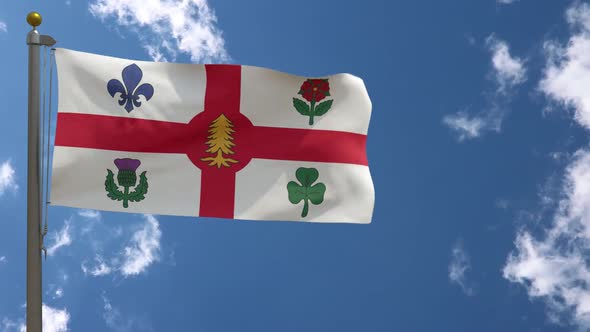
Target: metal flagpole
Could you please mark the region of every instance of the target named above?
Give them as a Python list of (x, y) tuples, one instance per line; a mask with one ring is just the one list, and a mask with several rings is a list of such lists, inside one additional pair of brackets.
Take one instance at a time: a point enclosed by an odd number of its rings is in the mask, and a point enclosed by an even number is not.
[(27, 44), (29, 48), (28, 77), (28, 162), (27, 185), (27, 297), (26, 314), (27, 332), (42, 332), (42, 299), (41, 256), (41, 210), (40, 193), (41, 187), (40, 183), (39, 144), (40, 83), (40, 46), (51, 46), (55, 44), (55, 40), (51, 36), (40, 35), (36, 28), (42, 21), (41, 15), (36, 12), (32, 12), (27, 15), (27, 22), (34, 28), (27, 34)]

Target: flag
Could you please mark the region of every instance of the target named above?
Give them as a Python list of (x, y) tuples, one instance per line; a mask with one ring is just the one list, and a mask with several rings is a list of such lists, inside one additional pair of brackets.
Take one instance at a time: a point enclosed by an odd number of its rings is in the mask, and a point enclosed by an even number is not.
[(123, 59), (61, 49), (55, 52), (59, 84), (59, 98), (51, 183), (51, 205), (126, 212), (255, 220), (275, 220), (323, 222), (370, 223), (374, 204), (374, 191), (366, 154), (366, 140), (372, 104), (362, 80), (347, 73), (314, 78), (296, 76), (258, 67), (234, 65), (205, 65), (149, 62)]

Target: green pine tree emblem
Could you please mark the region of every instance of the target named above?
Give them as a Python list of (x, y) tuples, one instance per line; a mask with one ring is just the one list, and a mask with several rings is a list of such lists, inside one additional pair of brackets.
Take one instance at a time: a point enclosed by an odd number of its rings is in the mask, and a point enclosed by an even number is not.
[(319, 179), (319, 173), (317, 169), (300, 167), (296, 171), (296, 177), (299, 182), (291, 181), (287, 184), (288, 196), (289, 201), (293, 204), (299, 204), (303, 199), (304, 204), (301, 216), (303, 219), (308, 215), (309, 207), (309, 202), (315, 205), (321, 204), (323, 202), (326, 189), (325, 183), (320, 183), (312, 184)]
[[(115, 159), (114, 162), (118, 169), (117, 179), (118, 185), (115, 183), (113, 170), (107, 169), (108, 171), (105, 182), (105, 189), (107, 192), (107, 197), (117, 201), (123, 201), (123, 207), (128, 209), (128, 202), (138, 202), (144, 199), (148, 191), (148, 184), (146, 175), (146, 171), (142, 172), (139, 177), (139, 183), (136, 187), (137, 179), (136, 171), (141, 163), (138, 159), (122, 158), (124, 159)], [(123, 191), (119, 190), (119, 186), (123, 186)], [(131, 188), (133, 191), (129, 192)]]

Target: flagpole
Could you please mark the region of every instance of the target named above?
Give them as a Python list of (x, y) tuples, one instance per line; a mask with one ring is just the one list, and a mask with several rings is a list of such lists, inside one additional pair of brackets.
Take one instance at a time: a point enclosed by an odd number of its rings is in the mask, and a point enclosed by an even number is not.
[(41, 196), (39, 152), (40, 148), (39, 139), (40, 89), (40, 52), (41, 46), (51, 46), (55, 44), (55, 40), (49, 36), (40, 35), (36, 28), (42, 21), (41, 15), (36, 12), (32, 12), (27, 15), (27, 22), (32, 26), (32, 30), (27, 34), (27, 44), (29, 48), (28, 71), (28, 161), (27, 184), (27, 296), (26, 314), (27, 332), (42, 332), (42, 304), (41, 233)]

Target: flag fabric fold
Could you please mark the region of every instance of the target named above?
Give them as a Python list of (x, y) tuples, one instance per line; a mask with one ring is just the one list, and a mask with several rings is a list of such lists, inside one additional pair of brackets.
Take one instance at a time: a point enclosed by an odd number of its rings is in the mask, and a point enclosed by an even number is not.
[(374, 203), (374, 191), (366, 153), (366, 142), (371, 110), (371, 103), (362, 79), (348, 74), (339, 74), (316, 78), (301, 77), (253, 66), (159, 63), (122, 59), (57, 48), (56, 57), (59, 85), (59, 96), (51, 188), (51, 204), (56, 205), (112, 211), (237, 219), (359, 223), (371, 223)]

